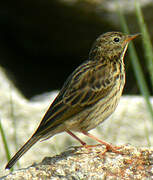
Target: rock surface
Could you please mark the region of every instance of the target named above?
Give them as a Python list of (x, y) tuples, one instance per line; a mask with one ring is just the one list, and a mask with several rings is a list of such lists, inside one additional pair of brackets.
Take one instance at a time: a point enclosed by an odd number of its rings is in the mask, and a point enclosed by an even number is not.
[(104, 153), (106, 149), (100, 145), (100, 146), (89, 148), (91, 149), (81, 148), (77, 147), (72, 150), (69, 150), (57, 156), (53, 157), (46, 157), (41, 163), (31, 166), (27, 168), (18, 170), (6, 176), (1, 178), (1, 180), (30, 180), (32, 179), (39, 180), (43, 179), (48, 180), (78, 180), (82, 179), (95, 180), (101, 179), (102, 180), (124, 180), (122, 179), (129, 180), (131, 179), (136, 180), (146, 180), (153, 179), (153, 149), (143, 148), (137, 148), (130, 146), (124, 146), (119, 150), (120, 154), (109, 152)]

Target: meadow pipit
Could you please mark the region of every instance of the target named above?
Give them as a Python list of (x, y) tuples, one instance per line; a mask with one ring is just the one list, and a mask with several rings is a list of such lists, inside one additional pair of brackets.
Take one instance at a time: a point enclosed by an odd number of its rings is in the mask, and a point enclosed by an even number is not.
[(82, 132), (84, 134), (105, 145), (109, 150), (112, 146), (107, 143), (102, 141), (89, 133), (88, 131), (96, 127), (112, 114), (116, 108), (123, 90), (125, 82), (124, 56), (129, 42), (138, 36), (138, 34), (134, 35), (127, 35), (120, 32), (109, 32), (104, 34), (97, 38), (90, 51), (88, 60), (79, 66), (67, 79), (58, 95), (50, 106), (48, 110), (44, 116), (39, 126), (35, 132), (32, 136), (14, 156), (8, 163), (5, 168), (10, 169), (23, 154), (34, 144), (41, 139), (47, 139), (57, 134), (65, 131), (76, 139), (84, 146), (87, 144), (73, 134), (72, 131)]

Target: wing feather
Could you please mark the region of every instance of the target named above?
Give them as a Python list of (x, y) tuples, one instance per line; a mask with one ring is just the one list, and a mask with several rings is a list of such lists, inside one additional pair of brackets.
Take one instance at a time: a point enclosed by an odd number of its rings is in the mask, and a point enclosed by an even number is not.
[[(43, 118), (36, 132), (37, 133), (45, 133), (53, 129), (66, 120), (80, 112), (86, 108), (92, 105), (98, 101), (98, 100), (103, 98), (110, 92), (113, 87), (111, 76), (108, 72), (105, 72), (105, 64), (99, 68), (94, 64), (96, 63), (90, 62), (88, 61), (79, 67), (70, 75), (59, 94), (51, 105), (46, 113)], [(101, 78), (96, 78), (99, 77)]]

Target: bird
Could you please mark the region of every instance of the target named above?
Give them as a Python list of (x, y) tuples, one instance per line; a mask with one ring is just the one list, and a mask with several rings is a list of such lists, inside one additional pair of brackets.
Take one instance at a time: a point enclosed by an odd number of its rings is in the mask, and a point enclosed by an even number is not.
[(87, 147), (88, 145), (82, 140), (76, 136), (74, 132), (79, 132), (99, 142), (104, 145), (109, 149), (113, 149), (109, 143), (105, 142), (88, 132), (96, 127), (110, 116), (115, 110), (119, 102), (125, 83), (125, 71), (124, 58), (129, 42), (139, 36), (139, 34), (130, 35), (120, 32), (107, 32), (99, 36), (95, 41), (92, 46), (87, 60), (83, 62), (80, 66), (75, 69), (67, 79), (59, 93), (53, 102), (49, 107), (47, 111), (43, 117), (38, 127), (34, 133), (31, 137), (19, 150), (12, 158), (8, 163), (5, 168), (10, 169), (21, 157), (25, 153), (37, 142), (40, 140), (45, 140), (57, 134), (62, 132), (66, 132), (81, 143), (81, 145)]

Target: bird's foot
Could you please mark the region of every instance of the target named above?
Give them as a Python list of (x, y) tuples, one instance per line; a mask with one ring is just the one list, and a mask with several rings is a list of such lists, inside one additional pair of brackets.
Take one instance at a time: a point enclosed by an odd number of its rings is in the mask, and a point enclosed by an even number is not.
[[(104, 146), (106, 147), (103, 152), (98, 150), (99, 151), (95, 150), (95, 151), (98, 155), (100, 158), (104, 157), (106, 152), (111, 152), (119, 154), (124, 154), (120, 151), (119, 150), (123, 147), (121, 146), (114, 146), (110, 144), (107, 143), (107, 145), (105, 144)], [(102, 144), (91, 145), (85, 144), (76, 148), (86, 148), (88, 152), (88, 154), (93, 152), (93, 148), (100, 146), (102, 146)]]
[(80, 146), (89, 150), (90, 150), (95, 147), (100, 146), (100, 144), (93, 145), (89, 145), (85, 144), (86, 145)]
[[(106, 152), (110, 151), (115, 153), (122, 154), (120, 151), (117, 151), (123, 147), (120, 147), (114, 146), (104, 141), (102, 141), (102, 140), (87, 132), (83, 131), (82, 132), (83, 134), (93, 139), (94, 140), (95, 140), (101, 144), (105, 146), (106, 146), (106, 150), (102, 153), (100, 154), (104, 155)], [(94, 145), (94, 147), (96, 146), (98, 145)]]
[(99, 155), (97, 156), (102, 157), (104, 156), (106, 152), (112, 152), (118, 154), (124, 154), (120, 151), (119, 150), (123, 147), (121, 146), (114, 146), (110, 144), (107, 143), (107, 146), (105, 143), (106, 148), (103, 152), (99, 152)]

